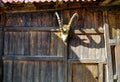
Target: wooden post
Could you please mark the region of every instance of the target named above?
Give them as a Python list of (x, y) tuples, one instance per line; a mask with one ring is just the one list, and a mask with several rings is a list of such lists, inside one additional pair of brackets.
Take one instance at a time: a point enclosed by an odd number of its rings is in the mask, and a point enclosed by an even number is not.
[(120, 42), (118, 40), (116, 47), (115, 48), (115, 52), (116, 64), (116, 68), (117, 78), (117, 82), (120, 82)]
[(107, 82), (113, 82), (113, 74), (112, 61), (112, 57), (111, 53), (110, 42), (109, 44), (110, 40), (109, 37), (110, 39), (109, 34), (109, 28), (108, 23), (109, 25), (108, 21), (108, 17), (107, 19), (108, 15), (107, 11), (103, 11), (103, 21), (104, 27), (103, 25), (104, 30), (104, 34), (105, 44), (105, 51), (107, 62), (107, 71), (106, 69), (107, 73)]
[(108, 78), (107, 79), (108, 81), (106, 82), (113, 82), (113, 74), (112, 61), (111, 50), (109, 42), (109, 33), (108, 24), (104, 24), (104, 33), (105, 43), (105, 47), (106, 51), (105, 49), (107, 60), (107, 74)]

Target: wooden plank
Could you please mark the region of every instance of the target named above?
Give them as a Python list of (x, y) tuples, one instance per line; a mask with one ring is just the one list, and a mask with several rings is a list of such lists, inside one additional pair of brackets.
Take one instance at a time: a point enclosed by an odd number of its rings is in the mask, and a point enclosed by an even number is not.
[(31, 13), (31, 26), (38, 26), (38, 14), (37, 13), (35, 14), (36, 13)]
[(26, 71), (27, 75), (26, 77), (27, 81), (25, 82), (33, 82), (33, 74), (34, 70), (33, 72), (34, 68), (34, 62), (32, 61), (28, 61), (27, 64), (27, 71), (26, 69), (27, 73)]
[(10, 55), (6, 56), (3, 56), (3, 60), (9, 60), (7, 59), (12, 60), (38, 60), (51, 61), (63, 61), (64, 59), (64, 57), (59, 57), (61, 56), (57, 57), (59, 56), (19, 56)]
[(7, 55), (8, 54), (8, 50), (9, 40), (9, 36), (8, 32), (5, 32), (4, 37), (4, 55)]
[[(12, 64), (13, 66), (13, 61), (6, 60), (8, 61), (3, 61), (4, 63), (3, 71), (4, 69), (3, 76), (3, 82), (13, 82), (12, 78), (13, 79), (12, 73), (13, 74), (12, 68), (13, 70)], [(8, 69), (9, 67), (9, 71)]]
[(72, 82), (72, 67), (71, 63), (68, 63), (68, 82)]
[(13, 67), (12, 71), (13, 69), (13, 82), (21, 82), (22, 78), (22, 69), (21, 71), (22, 67), (22, 64), (19, 62), (18, 61), (14, 61)]
[(45, 79), (46, 77), (47, 79), (46, 78), (44, 82), (51, 82), (52, 80), (52, 67), (51, 62), (47, 62), (46, 68), (45, 73), (46, 71), (45, 75)]
[(120, 43), (119, 40), (115, 48), (115, 52), (116, 64), (116, 74), (118, 75), (117, 80), (117, 82), (120, 82)]
[(21, 81), (22, 82), (27, 82), (27, 78), (26, 78), (28, 74), (27, 73), (27, 69), (28, 71), (27, 66), (27, 62), (25, 60), (23, 63), (22, 61), (22, 66), (21, 71), (22, 69), (21, 74), (22, 72)]
[[(85, 6), (71, 6), (67, 8), (63, 8), (51, 9), (47, 9), (33, 10), (12, 10), (12, 9), (9, 11), (5, 11), (4, 13), (8, 14), (12, 14), (16, 13), (14, 14), (21, 13), (40, 13), (49, 12), (53, 12), (54, 13), (56, 11), (69, 10), (82, 9), (84, 8), (92, 10), (97, 10), (95, 9), (102, 10), (113, 10), (118, 9), (119, 10), (120, 9), (119, 6), (115, 5), (117, 6), (108, 6), (110, 5), (106, 6), (99, 6), (101, 5), (93, 6), (89, 6), (88, 8), (88, 5), (83, 5)], [(119, 1), (120, 0), (118, 0), (118, 1)], [(72, 3), (71, 2), (71, 4), (72, 4)]]
[[(14, 32), (10, 32), (8, 33), (9, 35), (9, 42), (8, 47), (9, 45), (8, 49), (9, 47), (8, 52), (10, 54), (14, 54), (14, 50), (13, 43), (14, 45), (13, 38), (14, 40), (13, 33)], [(16, 48), (17, 48), (17, 47), (16, 46)]]
[[(51, 38), (50, 43), (50, 55), (55, 55), (53, 56), (57, 55), (57, 51), (58, 47), (59, 44), (62, 45), (61, 43), (58, 44), (59, 41), (57, 40), (59, 40), (57, 36), (57, 35), (54, 34), (54, 32), (51, 32), (51, 36), (50, 40)], [(58, 56), (60, 55), (59, 53)], [(60, 49), (60, 48), (59, 47), (59, 49)]]
[(98, 72), (99, 70), (98, 74), (99, 72), (98, 82), (103, 82), (103, 63), (98, 63)]
[(41, 77), (42, 75), (40, 82), (45, 82), (46, 77), (45, 79), (45, 77), (46, 73), (45, 75), (46, 71), (46, 68), (47, 62), (43, 62), (45, 61), (41, 62)]
[(63, 43), (65, 44), (64, 47), (64, 71), (65, 75), (64, 80), (66, 82), (68, 81), (68, 44), (67, 43)]
[(3, 81), (3, 69), (4, 65), (3, 67), (3, 62), (0, 56), (0, 81), (4, 82)]
[(105, 40), (105, 45), (106, 51), (105, 51), (107, 58), (107, 72), (108, 78), (108, 82), (113, 82), (113, 73), (112, 62), (111, 51), (109, 41), (109, 31), (108, 24), (104, 24), (104, 34), (105, 32), (104, 36)]
[(42, 14), (43, 13), (38, 13), (37, 16), (38, 20), (37, 18), (37, 22), (38, 26), (42, 26), (42, 20), (41, 22), (42, 16), (41, 18)]
[[(28, 27), (30, 28), (26, 27), (8, 27), (10, 26), (6, 27), (5, 26), (4, 31), (46, 31), (57, 32), (61, 31), (57, 28), (59, 27)], [(73, 30), (69, 33), (71, 34), (75, 34), (73, 33), (77, 34), (81, 34), (79, 35), (84, 34), (103, 34), (104, 33), (103, 29), (83, 29), (77, 30), (78, 29), (74, 30), (73, 32)]]
[(28, 31), (32, 30), (35, 31), (33, 30), (38, 31), (50, 31), (48, 30), (53, 31), (51, 30), (56, 31), (60, 29), (55, 29), (58, 27), (38, 27), (32, 26), (34, 27), (28, 26), (30, 27), (20, 26), (6, 26), (5, 28), (4, 26), (4, 31)]
[(106, 61), (97, 59), (68, 59), (68, 62), (71, 63), (100, 63), (100, 62), (104, 64), (106, 64)]
[(89, 35), (99, 34), (103, 34), (103, 32), (104, 34), (103, 29), (97, 29), (99, 30), (91, 29), (82, 29), (80, 30), (75, 30), (74, 33), (77, 34), (81, 35), (88, 34), (88, 35), (91, 34)]
[(58, 82), (58, 75), (61, 75), (59, 74), (58, 73), (58, 63), (56, 62), (51, 62), (52, 68), (52, 73), (51, 82)]
[(39, 82), (40, 73), (38, 72), (42, 71), (40, 69), (40, 65), (38, 61), (35, 61), (34, 66), (34, 72), (33, 79), (34, 81), (32, 82)]
[(36, 43), (37, 45), (37, 50), (38, 48), (37, 55), (38, 53), (41, 57), (42, 55), (42, 48), (41, 50), (42, 46), (41, 47), (42, 43), (42, 32), (38, 32), (38, 38), (37, 36), (38, 40), (38, 43)]
[(30, 36), (29, 32), (24, 32), (24, 55), (29, 55), (30, 53)]
[(49, 43), (50, 39), (49, 32), (41, 32), (41, 38), (42, 36), (41, 43), (41, 50), (42, 50), (41, 54), (44, 55), (48, 56), (50, 54), (49, 49), (50, 44)]
[[(4, 34), (1, 30), (0, 33), (0, 52), (1, 50), (0, 55), (1, 56), (4, 54), (4, 48), (3, 50), (4, 44), (4, 40), (3, 42), (4, 36), (3, 37)], [(0, 61), (1, 59), (1, 58), (0, 56)], [(0, 65), (0, 67), (1, 67), (1, 66)]]
[(66, 74), (67, 76), (66, 72), (66, 68), (64, 63), (62, 62), (57, 62), (58, 68), (58, 77), (57, 82), (66, 82), (67, 77)]
[(30, 32), (30, 56), (38, 55), (37, 52), (37, 45), (38, 37), (37, 32)]

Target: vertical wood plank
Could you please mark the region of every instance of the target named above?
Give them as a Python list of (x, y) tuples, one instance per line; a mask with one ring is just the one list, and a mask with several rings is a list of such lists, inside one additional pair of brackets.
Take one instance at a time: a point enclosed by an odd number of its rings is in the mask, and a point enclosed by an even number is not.
[(62, 75), (58, 73), (58, 69), (59, 65), (58, 67), (59, 64), (56, 62), (51, 62), (52, 69), (52, 73), (51, 82), (58, 82), (58, 75)]
[[(25, 18), (25, 26), (32, 26), (31, 25), (31, 13), (26, 13), (24, 14)], [(28, 28), (29, 28), (30, 27), (28, 27)]]
[(117, 82), (120, 82), (120, 42), (118, 42), (116, 46), (115, 51), (116, 63), (116, 67), (118, 78)]
[(4, 55), (7, 55), (8, 54), (8, 50), (9, 40), (9, 36), (8, 32), (5, 32), (4, 41)]
[(106, 56), (105, 51), (105, 44), (104, 35), (102, 35), (103, 40), (102, 41), (102, 45), (104, 45), (104, 46), (101, 50), (101, 54), (103, 54), (103, 56), (102, 56), (105, 61)]
[(23, 63), (22, 61), (22, 66), (21, 70), (22, 68), (21, 74), (22, 72), (21, 78), (21, 82), (27, 82), (27, 74), (28, 76), (27, 72), (28, 68), (27, 70), (27, 62), (25, 61)]
[[(66, 71), (67, 71), (63, 63), (59, 62), (57, 63), (58, 65), (58, 81), (56, 82), (67, 82), (67, 80)], [(64, 67), (64, 71), (63, 69)]]
[(37, 55), (38, 53), (41, 57), (42, 53), (42, 32), (38, 32), (38, 41), (37, 48), (38, 48)]
[(29, 36), (30, 38), (30, 33), (28, 32), (24, 32), (24, 55), (29, 55), (30, 53), (30, 39)]
[(9, 54), (13, 54), (14, 50), (13, 52), (14, 48), (13, 50), (13, 36), (12, 38), (13, 33), (11, 32), (9, 32), (9, 36), (10, 34), (9, 38), (10, 36), (9, 43), (10, 41), (9, 46)]
[(37, 19), (38, 23), (37, 22), (38, 26), (42, 26), (42, 15), (43, 14), (39, 13), (37, 15), (38, 21)]
[(45, 72), (46, 68), (46, 64), (48, 63), (44, 62), (41, 62), (41, 77), (42, 75), (41, 80), (40, 82), (45, 82), (45, 74), (46, 70)]
[(20, 37), (21, 40), (20, 41), (21, 48), (20, 46), (20, 54), (23, 55), (24, 55), (25, 49), (24, 45), (25, 41), (25, 37), (24, 39), (25, 35), (24, 37), (25, 33), (24, 32), (20, 32), (21, 39)]
[(98, 79), (99, 81), (97, 82), (103, 82), (103, 64), (101, 63), (98, 64), (99, 70), (98, 68), (99, 72), (99, 76)]
[(52, 78), (52, 69), (51, 62), (47, 62), (46, 69), (45, 78), (48, 78), (46, 79), (45, 80), (44, 82), (51, 82)]
[(27, 74), (28, 74), (26, 78), (27, 78), (27, 82), (33, 82), (33, 78), (34, 70), (33, 72), (34, 66), (34, 62), (33, 61), (29, 61), (28, 63), (27, 61)]
[(104, 30), (106, 31), (104, 31), (105, 45), (106, 50), (107, 62), (107, 72), (108, 78), (108, 82), (113, 82), (113, 75), (112, 62), (111, 51), (109, 43), (109, 32), (108, 25), (106, 24), (104, 24)]
[(31, 56), (36, 55), (37, 55), (37, 49), (38, 51), (37, 46), (39, 45), (35, 45), (38, 43), (37, 35), (37, 32), (30, 32), (30, 54)]
[(31, 26), (36, 27), (34, 26), (38, 26), (38, 14), (36, 13), (31, 13)]
[(41, 47), (42, 51), (42, 54), (45, 55), (49, 55), (50, 50), (49, 52), (50, 43), (49, 45), (50, 41), (50, 34), (46, 32), (42, 32), (42, 37), (41, 35), (42, 39), (42, 44), (41, 45), (42, 49)]
[[(13, 82), (13, 75), (12, 77), (13, 72), (12, 74), (13, 70), (12, 72), (13, 69), (12, 64), (13, 66), (13, 62), (9, 60), (5, 60), (7, 61), (4, 61), (4, 67), (3, 71), (4, 69), (3, 76), (3, 82)], [(9, 71), (8, 69), (9, 67)]]
[[(55, 35), (55, 34), (51, 32), (51, 36), (50, 45), (50, 51), (51, 55), (57, 56), (57, 54), (58, 44), (63, 45), (57, 42), (59, 42), (58, 39), (57, 35)], [(61, 55), (60, 53), (59, 55)]]
[(14, 61), (13, 70), (13, 82), (21, 82), (22, 78), (22, 66), (21, 62), (17, 61)]
[(34, 81), (32, 82), (40, 82), (39, 78), (41, 77), (39, 72), (41, 71), (39, 66), (40, 66), (39, 62), (37, 61), (35, 61), (34, 66), (34, 78), (33, 76)]

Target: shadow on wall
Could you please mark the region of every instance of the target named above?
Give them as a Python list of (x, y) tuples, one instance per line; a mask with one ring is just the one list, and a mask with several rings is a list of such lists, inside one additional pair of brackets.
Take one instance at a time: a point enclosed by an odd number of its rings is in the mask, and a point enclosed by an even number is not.
[[(96, 63), (89, 63), (89, 60), (96, 59), (101, 60), (105, 58), (104, 55), (105, 55), (104, 52), (104, 47), (105, 47), (104, 43), (104, 39), (103, 35), (76, 35), (74, 33), (73, 37), (71, 34), (68, 41), (68, 50), (69, 48), (68, 55), (68, 61), (69, 61), (68, 65), (71, 65), (67, 68), (69, 69), (68, 73), (68, 77), (70, 73), (71, 76), (69, 78), (69, 82), (98, 82), (99, 77), (98, 73), (99, 69), (98, 68), (98, 64)], [(97, 29), (96, 32), (98, 32)], [(84, 34), (84, 32), (82, 33)], [(81, 61), (82, 60), (84, 61)], [(70, 81), (71, 80), (73, 81)]]

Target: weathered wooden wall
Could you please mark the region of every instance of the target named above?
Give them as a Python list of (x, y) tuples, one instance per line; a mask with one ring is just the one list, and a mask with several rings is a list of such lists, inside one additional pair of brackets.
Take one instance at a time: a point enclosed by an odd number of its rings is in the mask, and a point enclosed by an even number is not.
[[(58, 29), (58, 24), (55, 17), (54, 12), (42, 12), (38, 13), (13, 13), (15, 14), (7, 13), (6, 16), (6, 23), (4, 29), (4, 67), (3, 82), (40, 82), (64, 82), (65, 72), (64, 60), (66, 53), (68, 56), (67, 61), (69, 61), (68, 65), (73, 66), (69, 69), (68, 73), (73, 72), (68, 77), (70, 81), (70, 76), (72, 82), (79, 82), (82, 78), (83, 82), (87, 82), (86, 78), (90, 77), (89, 82), (97, 82), (99, 77), (98, 72), (98, 63), (94, 63), (92, 62), (89, 64), (86, 63), (90, 62), (86, 60), (99, 60), (104, 61), (105, 57), (104, 50), (104, 46), (103, 35), (78, 35), (76, 34), (70, 37), (69, 40), (68, 44), (69, 48), (67, 49), (63, 47), (67, 46), (56, 36), (54, 32), (47, 31), (30, 31), (29, 28), (33, 29), (36, 28), (50, 28), (51, 26), (56, 28), (57, 27)], [(102, 11), (92, 11), (84, 9), (77, 9), (75, 10), (64, 10), (59, 12), (63, 18), (63, 23), (68, 23), (69, 20), (73, 13), (76, 12), (79, 14), (78, 23), (76, 18), (74, 21), (76, 22), (73, 22), (72, 27), (73, 30), (78, 29), (76, 30), (85, 29), (93, 29), (91, 28), (97, 29), (103, 26), (102, 17)], [(73, 60), (79, 61), (75, 65)], [(22, 29), (28, 29), (28, 31), (21, 31), (19, 30), (24, 30)], [(84, 73), (84, 77), (78, 78), (83, 75)], [(80, 63), (83, 62), (83, 64)], [(67, 53), (65, 52), (68, 51)], [(58, 60), (55, 59), (57, 58)], [(59, 59), (62, 58), (61, 60)], [(77, 75), (75, 74), (78, 73)]]
[[(3, 57), (3, 82), (65, 82), (66, 78), (68, 78), (68, 82), (101, 82), (106, 82), (106, 73), (101, 76), (100, 75), (100, 67), (98, 67), (102, 64), (107, 62), (105, 62), (106, 57), (105, 52), (105, 48), (104, 35), (100, 33), (98, 29), (103, 27), (104, 24), (103, 19), (103, 10), (90, 9), (84, 8), (77, 8), (79, 9), (64, 10), (60, 10), (58, 11), (63, 21), (64, 24), (68, 22), (73, 13), (77, 12), (79, 15), (78, 22), (75, 18), (74, 21), (71, 27), (72, 30), (80, 30), (82, 31), (83, 34), (74, 34), (74, 33), (69, 36), (68, 41), (68, 45), (61, 41), (55, 33), (56, 33), (60, 32), (56, 30), (54, 31), (50, 29), (58, 29), (58, 25), (56, 17), (54, 13), (56, 11), (42, 12), (37, 12), (17, 13), (8, 13), (4, 14), (5, 23), (4, 26), (3, 34), (2, 36), (2, 31), (0, 35), (1, 48), (4, 54), (0, 53)], [(116, 31), (111, 31), (115, 28), (116, 30), (116, 24), (118, 29), (120, 24), (120, 23), (116, 22), (115, 18), (113, 17), (120, 17), (115, 15), (109, 14), (112, 12), (108, 12), (108, 17), (109, 22), (111, 30), (110, 30), (112, 34), (111, 37), (115, 37), (116, 33)], [(85, 35), (85, 32), (81, 29), (93, 29), (98, 33), (96, 34), (89, 34)], [(112, 17), (114, 20), (112, 23), (111, 20)], [(100, 78), (105, 79), (100, 81)], [(69, 71), (67, 72), (66, 73), (66, 68)], [(4, 42), (2, 42), (2, 39), (4, 39)], [(66, 66), (66, 62), (67, 60), (67, 68)], [(67, 55), (67, 59), (66, 60), (66, 55)], [(106, 70), (101, 70), (104, 71)]]

